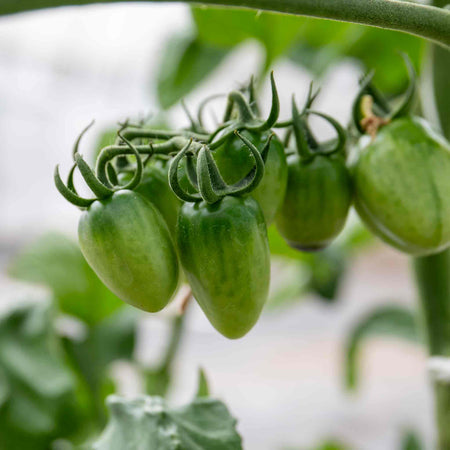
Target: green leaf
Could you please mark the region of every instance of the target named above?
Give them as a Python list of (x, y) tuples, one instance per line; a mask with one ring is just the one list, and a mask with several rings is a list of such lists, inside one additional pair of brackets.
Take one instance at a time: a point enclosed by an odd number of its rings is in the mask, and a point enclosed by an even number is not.
[(128, 400), (115, 396), (110, 396), (107, 402), (111, 417), (109, 422), (102, 435), (90, 448), (94, 450), (146, 450), (150, 449), (167, 450), (174, 450), (178, 448), (185, 450), (197, 450), (201, 449), (216, 450), (238, 450), (242, 449), (241, 439), (235, 428), (236, 422), (222, 402), (207, 398), (198, 398), (186, 406), (174, 409), (168, 407), (162, 398), (143, 396), (132, 400)]
[(410, 431), (410, 432), (406, 433), (403, 439), (402, 446), (402, 450), (421, 450), (424, 448), (419, 438), (416, 433)]
[(87, 385), (92, 398), (94, 411), (100, 421), (104, 418), (104, 401), (106, 396), (115, 391), (108, 374), (111, 363), (118, 360), (132, 361), (135, 347), (136, 333), (137, 311), (131, 308), (124, 307), (112, 315), (87, 330), (87, 334), (83, 340), (73, 340), (68, 338), (64, 340), (65, 349), (80, 377)]
[(214, 70), (228, 53), (226, 49), (216, 47), (207, 42), (202, 42), (194, 36), (189, 36), (177, 34), (171, 37), (162, 53), (163, 58), (160, 64), (159, 71), (157, 77), (157, 93), (159, 102), (162, 107), (166, 109), (173, 105), (190, 92)]
[(61, 346), (52, 326), (52, 314), (50, 302), (35, 304), (22, 304), (0, 316), (0, 389), (1, 393), (0, 424), (0, 449), (21, 450), (25, 448), (48, 449), (52, 440), (58, 436), (64, 436), (75, 431), (78, 425), (78, 418), (75, 401), (75, 378), (67, 366)]
[(196, 396), (198, 398), (205, 397), (209, 397), (210, 393), (209, 392), (209, 386), (207, 378), (205, 372), (202, 368), (199, 368), (198, 379), (198, 384)]
[(266, 54), (264, 71), (268, 69), (273, 61), (284, 53), (295, 41), (299, 34), (299, 26), (301, 19), (294, 16), (275, 13), (227, 8), (193, 7), (192, 12), (198, 33), (198, 38), (201, 42), (216, 46), (220, 48), (231, 49), (247, 39), (255, 39), (261, 43)]
[(376, 308), (368, 314), (351, 330), (346, 342), (345, 351), (345, 381), (347, 389), (352, 390), (356, 390), (358, 383), (358, 364), (362, 345), (367, 338), (377, 336), (391, 336), (409, 341), (415, 343), (420, 342), (420, 331), (415, 314), (408, 309), (400, 306), (389, 305)]
[(50, 289), (55, 297), (62, 312), (75, 316), (91, 326), (99, 322), (122, 306), (123, 302), (104, 286), (86, 262), (77, 244), (66, 236), (58, 233), (48, 233), (32, 244), (17, 256), (9, 268), (10, 275), (26, 281), (43, 285)]
[(324, 21), (312, 18), (301, 18), (301, 32), (298, 40), (288, 53), (291, 60), (313, 72), (317, 76), (321, 76), (329, 67), (345, 58), (356, 58), (362, 65), (364, 70), (375, 69), (376, 73), (375, 82), (381, 90), (391, 94), (398, 94), (404, 89), (408, 81), (407, 74), (398, 52), (406, 52), (415, 65), (416, 70), (420, 70), (425, 48), (425, 44), (423, 40), (413, 36), (397, 32), (362, 26), (354, 24)]

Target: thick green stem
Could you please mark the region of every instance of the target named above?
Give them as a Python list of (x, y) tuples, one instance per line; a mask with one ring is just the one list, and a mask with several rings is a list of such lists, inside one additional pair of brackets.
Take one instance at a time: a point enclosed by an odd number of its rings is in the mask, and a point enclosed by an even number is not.
[[(368, 1), (358, 0), (206, 0), (200, 1), (184, 0), (188, 3), (196, 3), (208, 5), (230, 6), (294, 14), (362, 24), (410, 33), (450, 47), (450, 11), (443, 9), (411, 2), (395, 0), (372, 0)], [(45, 8), (68, 5), (81, 5), (95, 3), (107, 3), (118, 2), (124, 0), (1, 0), (0, 5), (0, 15)]]
[(438, 446), (439, 450), (446, 450), (450, 449), (450, 426), (449, 428), (450, 420), (450, 384), (449, 380), (442, 381), (436, 380), (434, 388), (436, 405), (435, 405), (438, 434)]
[[(415, 259), (414, 263), (416, 276), (426, 328), (429, 353), (434, 356), (450, 357), (450, 250), (435, 255)], [(450, 140), (450, 98), (448, 94), (450, 87), (450, 50), (432, 45), (430, 49), (429, 67), (426, 71), (430, 78), (432, 98), (423, 99), (424, 103), (431, 100), (432, 111), (425, 107), (432, 115), (431, 119), (435, 119), (441, 126), (443, 134)], [(438, 450), (450, 450), (450, 381), (448, 377), (434, 379), (436, 421), (438, 436)], [(439, 8), (447, 5), (447, 0), (436, 0), (432, 3)]]
[[(450, 254), (448, 250), (438, 254), (414, 259), (414, 267), (424, 320), (428, 350), (431, 356), (442, 356), (450, 359)], [(434, 380), (436, 422), (438, 434), (438, 450), (450, 450), (450, 380)]]
[(445, 251), (434, 255), (414, 259), (414, 265), (416, 278), (426, 329), (426, 334), (429, 352), (431, 356), (450, 356), (450, 260), (449, 252)]

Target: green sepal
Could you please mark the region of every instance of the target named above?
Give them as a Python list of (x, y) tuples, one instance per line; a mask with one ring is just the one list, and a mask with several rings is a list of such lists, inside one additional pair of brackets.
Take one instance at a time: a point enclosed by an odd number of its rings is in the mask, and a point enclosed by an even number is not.
[(58, 190), (63, 197), (71, 203), (81, 208), (87, 208), (97, 199), (87, 199), (83, 198), (78, 195), (64, 184), (59, 173), (59, 166), (57, 165), (54, 172), (54, 179), (55, 185)]

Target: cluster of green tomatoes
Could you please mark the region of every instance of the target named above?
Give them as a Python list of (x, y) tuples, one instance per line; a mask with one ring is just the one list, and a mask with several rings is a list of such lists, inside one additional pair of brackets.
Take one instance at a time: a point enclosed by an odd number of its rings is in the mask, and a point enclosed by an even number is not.
[[(182, 272), (191, 287), (193, 295), (213, 326), (227, 338), (241, 338), (255, 325), (268, 296), (270, 273), (270, 255), (266, 227), (273, 223), (288, 243), (300, 251), (318, 251), (331, 243), (342, 230), (352, 203), (366, 225), (383, 240), (404, 252), (418, 256), (430, 254), (450, 246), (450, 145), (421, 119), (410, 115), (415, 90), (414, 73), (408, 64), (412, 81), (402, 100), (395, 109), (373, 85), (370, 76), (363, 78), (353, 109), (353, 125), (346, 130), (334, 118), (311, 109), (317, 93), (310, 89), (306, 103), (300, 110), (293, 99), (291, 120), (278, 122), (279, 102), (274, 79), (271, 74), (272, 102), (268, 119), (261, 119), (253, 83), (228, 94), (222, 121), (214, 130), (206, 130), (203, 119), (204, 102), (187, 130), (157, 130), (141, 125), (122, 124), (116, 143), (101, 150), (93, 170), (78, 152), (80, 137), (73, 148), (74, 164), (64, 184), (56, 167), (55, 180), (57, 188), (66, 199), (84, 210), (79, 223), (79, 242), (86, 260), (108, 288), (129, 304), (149, 312), (156, 312), (164, 308), (176, 293)], [(328, 141), (318, 140), (308, 124), (311, 114), (324, 118), (334, 129), (337, 135)], [(95, 197), (81, 198), (74, 185), (74, 172), (77, 168)], [(275, 129), (282, 131), (283, 140), (276, 135)]]

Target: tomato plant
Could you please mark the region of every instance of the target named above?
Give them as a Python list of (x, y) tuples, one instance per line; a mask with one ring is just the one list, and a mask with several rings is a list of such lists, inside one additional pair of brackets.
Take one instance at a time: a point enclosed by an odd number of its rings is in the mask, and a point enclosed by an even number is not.
[[(357, 379), (356, 352), (363, 337), (388, 329), (396, 335), (418, 343), (425, 333), (429, 355), (440, 358), (433, 365), (439, 450), (450, 450), (450, 434), (448, 425), (450, 389), (448, 365), (450, 334), (447, 322), (450, 315), (450, 159), (449, 128), (450, 12), (442, 0), (436, 0), (430, 5), (407, 1), (301, 0), (223, 0), (222, 5), (248, 8), (244, 11), (192, 8), (195, 30), (186, 38), (172, 40), (159, 76), (158, 96), (163, 107), (171, 106), (188, 93), (230, 53), (246, 39), (257, 39), (264, 52), (258, 78), (264, 79), (274, 62), (285, 54), (318, 76), (342, 56), (356, 57), (366, 67), (376, 65), (386, 96), (372, 82), (372, 74), (363, 75), (353, 108), (353, 123), (345, 130), (330, 114), (312, 109), (312, 88), (301, 112), (293, 101), (291, 120), (279, 121), (280, 104), (274, 77), (270, 75), (272, 100), (267, 118), (260, 111), (255, 80), (227, 94), (225, 110), (211, 131), (202, 121), (205, 101), (188, 128), (174, 127), (163, 130), (126, 121), (119, 126), (116, 142), (99, 150), (94, 171), (77, 151), (81, 136), (74, 145), (72, 170), (64, 183), (57, 167), (54, 178), (57, 189), (67, 200), (83, 210), (77, 233), (84, 259), (77, 279), (88, 282), (90, 301), (73, 306), (75, 287), (66, 292), (57, 282), (51, 287), (62, 312), (70, 312), (87, 324), (87, 337), (81, 342), (57, 337), (39, 310), (20, 309), (0, 322), (0, 339), (9, 346), (17, 340), (26, 351), (26, 358), (11, 359), (12, 352), (0, 352), (0, 414), (7, 418), (0, 424), (0, 440), (14, 450), (32, 442), (45, 450), (56, 439), (74, 432), (61, 422), (61, 408), (66, 407), (74, 429), (91, 415), (72, 407), (76, 397), (91, 398), (97, 428), (104, 423), (103, 399), (112, 386), (101, 381), (108, 363), (123, 356), (130, 359), (133, 324), (122, 322), (116, 297), (95, 285), (93, 271), (118, 298), (151, 314), (165, 308), (178, 290), (180, 265), (189, 286), (183, 307), (192, 296), (214, 328), (228, 339), (243, 338), (256, 324), (269, 297), (271, 255), (281, 255), (310, 270), (310, 279), (301, 286), (333, 299), (349, 255), (345, 226), (353, 202), (357, 214), (373, 234), (412, 259), (421, 305), (421, 314), (390, 306), (376, 309), (354, 329), (347, 344), (347, 386), (354, 389)], [(232, 418), (222, 403), (198, 398), (182, 409), (171, 408), (158, 396), (127, 402), (112, 396), (108, 402), (112, 421), (94, 448), (123, 448), (139, 436), (138, 448), (193, 448), (238, 450), (243, 447)], [(184, 315), (175, 318), (166, 356), (159, 367), (146, 373), (147, 393), (166, 395), (173, 357), (180, 340)], [(412, 65), (408, 66), (411, 79), (403, 98), (396, 97), (407, 78), (393, 67), (393, 41), (409, 53), (417, 68), (422, 65), (427, 88), (422, 110), (414, 109), (415, 77)], [(72, 0), (1, 3), (0, 15), (52, 6), (92, 2)], [(336, 137), (327, 141), (316, 138), (309, 124), (310, 116), (321, 117), (335, 129)], [(27, 431), (18, 420), (21, 400), (34, 415)], [(82, 197), (75, 186), (75, 171), (79, 171), (94, 197)], [(61, 383), (60, 390), (50, 389), (45, 374), (53, 366)], [(47, 280), (47, 272), (31, 273), (22, 267), (18, 272), (28, 280)], [(407, 433), (403, 448), (420, 448), (416, 435)], [(65, 358), (78, 370), (73, 378), (63, 367)], [(36, 355), (46, 351), (45, 370), (40, 370)], [(126, 343), (124, 352), (108, 347), (107, 342)], [(95, 314), (88, 309), (98, 295), (101, 306)], [(415, 37), (429, 39), (427, 60), (421, 61), (426, 45)], [(198, 391), (201, 398), (208, 390), (203, 375)], [(389, 34), (359, 26), (365, 25), (388, 29)], [(327, 27), (319, 17), (341, 22)], [(36, 380), (27, 373), (26, 359)], [(342, 448), (333, 442), (323, 448)], [(274, 10), (291, 16), (267, 13)], [(431, 107), (426, 100), (434, 93)], [(215, 6), (215, 0), (200, 3)], [(313, 21), (295, 15), (313, 16)]]

